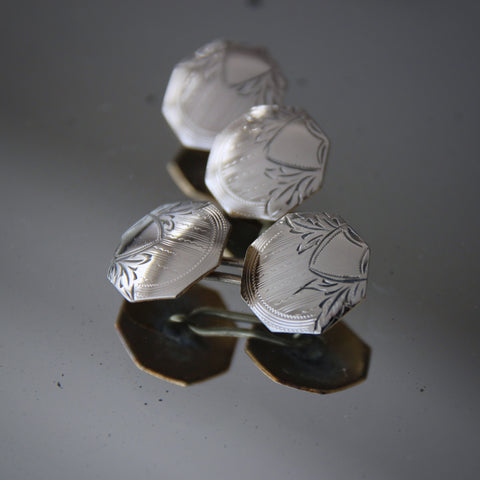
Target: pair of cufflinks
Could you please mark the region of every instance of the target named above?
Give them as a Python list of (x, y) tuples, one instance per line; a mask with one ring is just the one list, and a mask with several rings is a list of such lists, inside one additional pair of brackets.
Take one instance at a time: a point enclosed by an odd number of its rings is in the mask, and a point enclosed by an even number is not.
[(329, 147), (329, 140), (313, 119), (303, 109), (282, 105), (287, 83), (276, 63), (263, 48), (249, 47), (228, 41), (215, 41), (198, 50), (193, 57), (179, 63), (174, 69), (167, 88), (162, 107), (163, 114), (184, 147), (210, 151), (205, 176), (205, 183), (224, 211), (233, 216), (274, 221), (293, 209), (319, 189), (322, 184)]
[[(224, 214), (213, 203), (186, 201), (161, 206), (142, 218), (125, 232), (117, 249), (108, 272), (108, 278), (128, 302), (175, 299), (204, 277), (210, 276), (233, 283), (240, 283), (242, 297), (254, 313), (271, 332), (286, 333), (321, 334), (365, 297), (369, 254), (368, 246), (342, 218), (326, 214), (304, 213), (288, 213), (265, 230), (247, 249), (245, 260), (222, 257), (231, 225)], [(228, 266), (243, 267), (241, 275), (225, 274), (216, 270), (222, 263)]]
[[(335, 351), (343, 351), (341, 338), (326, 331), (366, 296), (369, 247), (341, 217), (324, 213), (288, 213), (321, 187), (329, 144), (328, 139), (304, 110), (281, 106), (286, 82), (278, 67), (265, 50), (224, 41), (216, 41), (204, 47), (174, 68), (164, 99), (163, 114), (185, 147), (210, 150), (206, 168), (205, 183), (217, 202), (183, 201), (160, 206), (142, 218), (124, 233), (108, 270), (108, 278), (129, 303), (156, 301), (154, 310), (161, 323), (163, 354), (175, 363), (163, 336), (173, 333), (175, 349), (194, 349), (186, 339), (214, 337), (228, 338), (247, 337), (247, 352), (265, 372), (280, 383), (320, 393), (346, 387), (364, 377), (368, 363), (368, 347), (345, 326), (341, 327), (362, 353), (361, 367), (356, 366), (354, 378), (345, 373), (345, 367), (334, 366)], [(240, 285), (242, 297), (254, 315), (238, 314), (203, 304), (196, 285), (203, 277)], [(262, 232), (247, 249), (244, 259), (232, 258), (225, 251), (231, 227), (228, 216), (264, 220)], [(180, 378), (165, 374), (159, 376), (185, 385), (199, 379), (190, 379), (188, 365)], [(344, 377), (327, 388), (325, 378), (334, 376), (335, 367), (342, 370)], [(207, 325), (212, 317), (224, 319), (226, 325)], [(196, 298), (196, 302), (184, 312), (189, 294)], [(335, 339), (333, 351), (325, 340), (329, 334)], [(235, 322), (249, 323), (250, 329), (240, 328)], [(162, 303), (169, 313), (166, 317), (160, 313)]]

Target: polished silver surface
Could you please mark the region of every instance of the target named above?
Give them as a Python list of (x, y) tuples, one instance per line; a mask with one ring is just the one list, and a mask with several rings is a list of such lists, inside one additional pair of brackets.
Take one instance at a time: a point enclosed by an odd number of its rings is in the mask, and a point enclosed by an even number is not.
[(115, 251), (113, 260), (108, 270), (108, 278), (121, 294), (130, 302), (147, 300), (175, 298), (219, 265), (226, 241), (230, 226), (221, 211), (209, 202), (200, 202), (184, 201), (161, 206), (151, 212), (138, 221), (123, 234), (120, 244)]
[[(267, 480), (477, 480), (479, 471), (478, 436), (480, 393), (480, 309), (478, 276), (480, 225), (476, 206), (480, 205), (480, 63), (478, 59), (480, 4), (477, 0), (357, 1), (319, 0), (215, 0), (170, 2), (101, 0), (3, 1), (0, 16), (0, 197), (2, 272), (0, 279), (0, 479), (5, 480), (171, 480), (256, 479)], [(127, 355), (114, 327), (123, 298), (105, 277), (106, 264), (125, 229), (156, 206), (185, 198), (164, 169), (177, 153), (180, 144), (161, 115), (161, 100), (174, 64), (187, 53), (219, 35), (268, 46), (290, 79), (287, 102), (305, 107), (327, 133), (332, 143), (323, 187), (297, 210), (339, 212), (358, 230), (371, 249), (367, 297), (343, 319), (373, 349), (367, 381), (354, 388), (324, 397), (272, 383), (241, 350), (245, 341), (240, 341), (228, 374), (188, 388), (168, 384), (139, 370)], [(250, 312), (236, 287), (212, 283), (230, 310)]]
[(263, 105), (253, 107), (244, 115), (234, 121), (216, 137), (207, 164), (205, 183), (221, 205), (230, 215), (271, 220), (276, 220), (300, 204), (320, 188), (323, 178), (329, 146), (328, 139), (315, 122), (304, 110), (276, 105)]
[(363, 299), (366, 293), (369, 253), (369, 248), (353, 229), (340, 217), (327, 214), (303, 213), (288, 214), (273, 225), (256, 240), (247, 251), (242, 279), (242, 297), (262, 322), (273, 332), (304, 333), (320, 334), (335, 323), (349, 310)]
[(265, 48), (249, 46), (227, 40), (216, 40), (197, 50), (193, 56), (177, 64), (173, 70), (164, 97), (162, 109), (164, 116), (183, 145), (190, 148), (209, 150), (216, 135), (235, 119), (254, 105), (265, 104), (282, 103), (286, 87), (286, 81), (277, 64), (271, 57)]

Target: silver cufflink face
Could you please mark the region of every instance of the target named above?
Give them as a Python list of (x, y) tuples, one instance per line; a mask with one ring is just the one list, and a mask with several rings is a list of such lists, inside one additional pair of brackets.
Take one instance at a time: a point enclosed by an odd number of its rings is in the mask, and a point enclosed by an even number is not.
[[(222, 258), (230, 226), (218, 209), (210, 202), (177, 202), (159, 207), (136, 223), (125, 232), (108, 271), (108, 278), (126, 299), (117, 321), (117, 328), (126, 347), (139, 368), (168, 381), (186, 386), (225, 372), (229, 367), (237, 338), (247, 337), (245, 350), (258, 367), (274, 381), (292, 387), (319, 393), (329, 393), (353, 386), (366, 378), (370, 355), (370, 348), (344, 324), (330, 329), (337, 321), (365, 296), (369, 255), (368, 246), (342, 218), (326, 214), (304, 213), (287, 214), (262, 233), (248, 248), (243, 265), (242, 275), (212, 271), (220, 264), (234, 268), (242, 267), (241, 260)], [(255, 315), (228, 311), (215, 291), (194, 284), (207, 275), (212, 278), (241, 286), (241, 295)], [(147, 303), (141, 300), (162, 300)]]
[(186, 59), (175, 66), (170, 78), (164, 98), (162, 108), (164, 116), (183, 145), (190, 148), (209, 150), (213, 143), (215, 136), (230, 123), (255, 105), (264, 104), (282, 104), (287, 84), (277, 64), (264, 48), (252, 47), (225, 40), (218, 40), (208, 44), (196, 51), (193, 57)]
[(217, 136), (211, 150), (206, 169), (205, 183), (225, 211), (232, 216), (276, 220), (300, 204), (320, 188), (323, 179), (329, 146), (328, 139), (319, 127), (305, 111), (291, 107), (273, 105), (254, 106), (245, 114), (233, 122)]
[(242, 279), (242, 297), (261, 321), (273, 332), (319, 334), (331, 326), (349, 310), (363, 299), (366, 293), (369, 253), (369, 247), (342, 218), (325, 214), (292, 213), (287, 215), (273, 225), (254, 241), (247, 251)]
[(181, 294), (193, 284), (218, 266), (226, 243), (230, 225), (220, 210), (211, 203), (186, 201), (164, 205), (154, 210), (137, 222), (124, 233), (108, 270), (108, 278), (121, 294), (130, 302), (149, 300), (174, 298)]
[(124, 233), (108, 271), (108, 279), (129, 302), (175, 298), (210, 273), (216, 279), (241, 284), (242, 297), (258, 318), (271, 332), (321, 334), (364, 298), (366, 291), (369, 255), (369, 247), (342, 218), (328, 214), (296, 213), (287, 214), (271, 226), (248, 247), (241, 277), (236, 280), (231, 275), (213, 271), (220, 265), (231, 225), (212, 203), (187, 201), (163, 205), (142, 218)]

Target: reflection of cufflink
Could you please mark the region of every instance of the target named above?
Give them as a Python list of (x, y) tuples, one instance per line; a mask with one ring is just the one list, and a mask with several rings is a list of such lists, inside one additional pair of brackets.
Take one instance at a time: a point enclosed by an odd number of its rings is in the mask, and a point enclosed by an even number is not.
[(282, 104), (286, 86), (286, 81), (277, 64), (264, 48), (252, 47), (225, 40), (218, 40), (204, 46), (195, 52), (194, 56), (183, 61), (175, 66), (171, 75), (164, 98), (162, 109), (164, 116), (183, 145), (190, 148), (209, 150), (216, 135), (231, 122), (247, 111), (252, 106), (262, 104)]
[(331, 393), (352, 387), (365, 380), (368, 372), (370, 356), (370, 347), (343, 322), (339, 322), (334, 328), (330, 329), (320, 336), (309, 335), (301, 337), (302, 341), (298, 346), (284, 346), (267, 342), (252, 335), (246, 342), (245, 351), (258, 367), (269, 377), (276, 382), (291, 387), (316, 393)]
[[(225, 336), (206, 337), (197, 335), (190, 329), (188, 324), (169, 321), (172, 315), (187, 314), (199, 306), (209, 304), (212, 308), (225, 309), (225, 305), (217, 292), (196, 284), (178, 299), (135, 303), (123, 302), (116, 324), (117, 329), (125, 346), (136, 364), (140, 369), (165, 380), (184, 386), (203, 381), (228, 370), (236, 343), (236, 338)], [(235, 322), (207, 314), (202, 320), (207, 328), (224, 327), (234, 328)]]
[[(242, 296), (251, 309), (271, 332), (319, 334), (329, 327), (365, 297), (369, 254), (368, 246), (342, 218), (324, 214), (296, 213), (287, 215), (268, 228), (247, 250), (241, 283)], [(236, 284), (240, 284), (240, 275), (214, 271), (221, 262), (230, 226), (221, 212), (212, 203), (187, 201), (161, 206), (144, 217), (125, 232), (108, 271), (108, 278), (128, 301), (135, 301), (175, 298), (206, 276)], [(222, 259), (229, 266), (242, 266), (242, 260)]]
[[(359, 337), (342, 322), (322, 335), (281, 335), (269, 333), (263, 325), (257, 325), (252, 329), (240, 329), (235, 322), (240, 323), (248, 317), (225, 311), (225, 306), (216, 292), (196, 284), (178, 299), (135, 303), (123, 302), (116, 325), (122, 340), (131, 357), (139, 368), (162, 379), (184, 386), (203, 381), (227, 371), (233, 355), (237, 337), (247, 337), (245, 351), (260, 369), (274, 381), (291, 387), (318, 393), (332, 393), (355, 385), (364, 380), (368, 371), (370, 349)], [(236, 319), (226, 318), (227, 313)], [(183, 317), (185, 321), (177, 321)]]
[(216, 137), (207, 164), (205, 182), (211, 192), (226, 212), (233, 216), (271, 220), (276, 220), (300, 204), (320, 188), (323, 178), (329, 146), (328, 139), (318, 126), (305, 111), (290, 107), (283, 107), (275, 105), (263, 105), (254, 107), (233, 122)]

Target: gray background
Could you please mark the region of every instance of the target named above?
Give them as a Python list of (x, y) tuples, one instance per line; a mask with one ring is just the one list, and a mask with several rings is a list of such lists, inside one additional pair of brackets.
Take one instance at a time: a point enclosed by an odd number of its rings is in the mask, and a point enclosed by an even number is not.
[[(399, 1), (224, 1), (41, 1), (3, 1), (0, 16), (0, 207), (2, 223), (0, 293), (0, 475), (2, 479), (176, 478), (352, 479), (477, 478), (479, 417), (478, 348), (479, 126), (479, 2)], [(174, 386), (139, 371), (127, 355), (113, 327), (122, 299), (106, 281), (105, 269), (121, 233), (138, 218), (159, 204), (183, 198), (164, 170), (180, 146), (160, 114), (160, 102), (174, 63), (218, 36), (267, 46), (291, 81), (286, 102), (307, 108), (333, 142), (324, 187), (302, 209), (338, 212), (354, 225), (372, 248), (368, 299), (348, 316), (347, 322), (373, 349), (368, 381), (343, 392), (324, 397), (283, 387), (267, 379), (238, 347), (229, 373), (188, 389)], [(245, 310), (234, 287), (221, 288), (230, 307)]]

